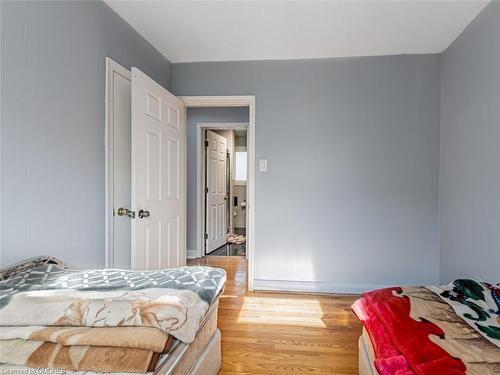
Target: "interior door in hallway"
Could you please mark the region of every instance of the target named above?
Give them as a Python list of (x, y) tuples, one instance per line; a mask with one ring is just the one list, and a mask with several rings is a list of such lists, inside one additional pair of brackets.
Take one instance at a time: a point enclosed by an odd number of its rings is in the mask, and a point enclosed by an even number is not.
[(226, 138), (207, 129), (206, 136), (206, 213), (206, 252), (207, 254), (222, 246), (226, 243), (227, 219), (226, 204), (228, 197), (226, 178), (226, 164), (227, 142)]

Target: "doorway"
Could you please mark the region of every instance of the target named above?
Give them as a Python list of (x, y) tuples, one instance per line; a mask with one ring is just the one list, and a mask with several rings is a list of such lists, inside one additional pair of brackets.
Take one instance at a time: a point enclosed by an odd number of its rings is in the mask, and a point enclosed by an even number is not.
[[(246, 235), (246, 256), (248, 263), (248, 289), (253, 291), (254, 271), (255, 217), (255, 112), (255, 96), (180, 96), (188, 109), (193, 108), (245, 107), (248, 109), (247, 140), (247, 168), (245, 229)], [(196, 163), (195, 167), (196, 173), (196, 191), (192, 202), (188, 202), (188, 207), (194, 204), (196, 233), (195, 243), (193, 247), (187, 250), (188, 258), (201, 258), (205, 256), (204, 251), (204, 212), (203, 195), (204, 193), (203, 152), (196, 152)], [(196, 150), (203, 150), (202, 144), (204, 140), (202, 123), (196, 129)], [(230, 128), (236, 128), (241, 124), (224, 124)]]
[(204, 186), (202, 200), (204, 208), (204, 255), (213, 256), (246, 256), (246, 221), (248, 161), (247, 152), (247, 132), (248, 122), (240, 123), (197, 123), (198, 131), (205, 137), (202, 141), (202, 149), (197, 151), (203, 155), (201, 176)]
[(107, 57), (106, 62), (106, 134), (106, 193), (105, 197), (106, 211), (106, 250), (105, 255), (106, 267), (127, 269), (148, 270), (179, 267), (186, 264), (186, 110), (184, 103), (159, 84), (135, 67), (129, 71)]

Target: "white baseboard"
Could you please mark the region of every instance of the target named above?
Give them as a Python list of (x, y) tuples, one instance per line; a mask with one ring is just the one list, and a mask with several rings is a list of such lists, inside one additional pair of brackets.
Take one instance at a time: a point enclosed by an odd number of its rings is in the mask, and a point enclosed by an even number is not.
[(356, 284), (334, 283), (303, 281), (292, 281), (270, 280), (263, 280), (255, 279), (253, 284), (254, 290), (269, 291), (299, 292), (314, 293), (327, 293), (350, 294), (360, 294), (367, 291), (372, 290), (390, 287), (390, 285), (376, 284)]
[(194, 259), (199, 258), (198, 251), (196, 250), (187, 250), (186, 255), (187, 259)]

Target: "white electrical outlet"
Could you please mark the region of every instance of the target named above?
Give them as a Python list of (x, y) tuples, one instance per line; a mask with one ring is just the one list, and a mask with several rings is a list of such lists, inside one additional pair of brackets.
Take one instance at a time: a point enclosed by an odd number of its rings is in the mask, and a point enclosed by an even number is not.
[(262, 172), (267, 172), (268, 170), (268, 160), (266, 159), (260, 159), (259, 162), (259, 171)]

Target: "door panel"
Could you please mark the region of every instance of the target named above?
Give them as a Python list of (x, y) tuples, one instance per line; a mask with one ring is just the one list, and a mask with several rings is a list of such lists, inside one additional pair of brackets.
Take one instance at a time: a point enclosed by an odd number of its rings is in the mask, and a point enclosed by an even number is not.
[(144, 245), (144, 254), (145, 258), (144, 262), (145, 266), (144, 269), (155, 269), (160, 267), (156, 266), (160, 263), (161, 252), (161, 248), (160, 243), (162, 236), (161, 230), (162, 228), (161, 221), (144, 224), (145, 228)]
[(207, 129), (207, 138), (208, 144), (206, 158), (207, 156), (207, 182), (208, 192), (206, 195), (206, 227), (208, 237), (206, 243), (206, 253), (210, 253), (226, 243), (227, 218), (226, 215), (226, 192), (226, 165), (227, 139)]
[[(137, 69), (132, 67), (132, 186), (131, 190), (132, 206), (136, 216), (132, 223), (132, 268), (144, 270), (185, 266), (186, 252), (186, 192), (186, 156), (185, 107), (182, 101), (177, 98)], [(149, 216), (140, 218), (140, 210), (149, 211)]]
[(182, 261), (178, 258), (181, 252), (179, 251), (180, 241), (180, 237), (181, 235), (179, 225), (179, 218), (177, 217), (169, 220), (167, 224), (168, 252), (169, 259), (165, 259), (167, 264), (177, 264)]
[(150, 202), (161, 200), (161, 186), (160, 186), (162, 178), (161, 163), (161, 134), (153, 131), (146, 131), (146, 145), (145, 149), (146, 155), (146, 164), (145, 168), (146, 176), (146, 200)]
[(180, 172), (179, 141), (175, 139), (168, 139), (168, 155), (169, 153), (168, 176), (169, 176), (168, 181), (167, 199), (175, 200), (179, 199), (179, 185), (180, 179), (179, 172)]

